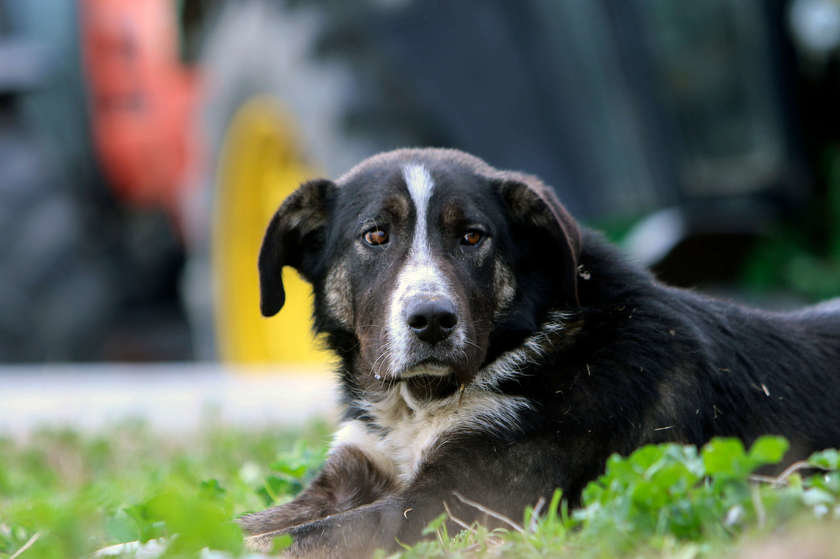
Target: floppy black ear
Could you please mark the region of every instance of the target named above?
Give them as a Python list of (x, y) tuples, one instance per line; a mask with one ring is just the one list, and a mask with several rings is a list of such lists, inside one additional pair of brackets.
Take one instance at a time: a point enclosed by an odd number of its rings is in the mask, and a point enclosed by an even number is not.
[(275, 315), (284, 306), (285, 296), (281, 273), (282, 267), (287, 265), (296, 268), (303, 276), (310, 281), (315, 262), (323, 246), (323, 230), (328, 218), (330, 201), (337, 187), (333, 182), (325, 179), (317, 179), (303, 184), (285, 200), (270, 221), (263, 239), (258, 261), (261, 300), (260, 305), (262, 314), (267, 317)]
[(535, 177), (516, 173), (510, 173), (499, 181), (499, 191), (507, 209), (515, 236), (527, 236), (533, 247), (532, 259), (535, 265), (552, 272), (553, 291), (561, 295), (561, 303), (572, 306), (579, 305), (577, 286), (577, 272), (581, 241), (581, 233), (578, 225), (557, 198), (553, 191)]

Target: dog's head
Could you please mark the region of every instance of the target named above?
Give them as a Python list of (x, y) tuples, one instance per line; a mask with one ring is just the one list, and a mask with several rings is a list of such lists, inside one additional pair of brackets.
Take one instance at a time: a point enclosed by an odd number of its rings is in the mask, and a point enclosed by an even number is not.
[(454, 150), (422, 149), (388, 152), (366, 160), (335, 182), (318, 179), (304, 184), (282, 204), (267, 228), (259, 259), (262, 313), (268, 317), (278, 312), (285, 302), (280, 270), (285, 264), (294, 267), (314, 286), (317, 330), (345, 333), (355, 338), (354, 370), (373, 378), (393, 381), (422, 376), (456, 378), (459, 384), (468, 383), (483, 365), (533, 332), (550, 309), (571, 310), (577, 305), (577, 263), (580, 241), (578, 227), (550, 190), (532, 176), (495, 170), (477, 158)]

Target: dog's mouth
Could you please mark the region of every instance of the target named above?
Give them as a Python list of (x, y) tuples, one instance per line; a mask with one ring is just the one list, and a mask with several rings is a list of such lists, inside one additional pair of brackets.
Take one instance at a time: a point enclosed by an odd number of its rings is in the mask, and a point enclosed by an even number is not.
[(400, 379), (406, 379), (420, 377), (447, 377), (455, 371), (455, 363), (447, 363), (441, 360), (433, 358), (428, 358), (412, 364), (405, 368), (399, 375)]
[(406, 382), (409, 386), (433, 384), (437, 386), (449, 386), (458, 387), (470, 383), (475, 374), (466, 362), (444, 360), (437, 358), (426, 358), (413, 363), (401, 371), (396, 377), (399, 382)]

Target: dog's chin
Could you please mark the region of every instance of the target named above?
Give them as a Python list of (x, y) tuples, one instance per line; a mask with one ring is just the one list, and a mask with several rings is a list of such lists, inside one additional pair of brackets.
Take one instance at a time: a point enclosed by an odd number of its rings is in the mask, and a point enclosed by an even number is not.
[(456, 393), (459, 385), (454, 367), (438, 363), (425, 363), (408, 368), (400, 374), (399, 381), (416, 400), (434, 400), (447, 397)]

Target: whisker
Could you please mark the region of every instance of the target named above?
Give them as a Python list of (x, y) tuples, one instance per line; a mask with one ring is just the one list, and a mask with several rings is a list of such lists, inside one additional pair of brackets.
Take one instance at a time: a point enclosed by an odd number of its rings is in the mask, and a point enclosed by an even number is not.
[(480, 346), (476, 343), (471, 341), (469, 338), (465, 337), (464, 339), (464, 343), (472, 346), (478, 349), (480, 349)]

